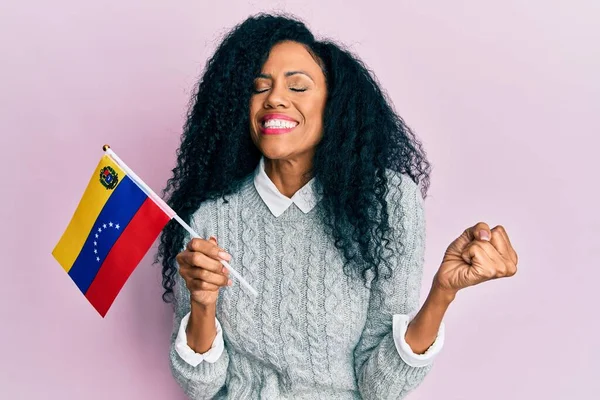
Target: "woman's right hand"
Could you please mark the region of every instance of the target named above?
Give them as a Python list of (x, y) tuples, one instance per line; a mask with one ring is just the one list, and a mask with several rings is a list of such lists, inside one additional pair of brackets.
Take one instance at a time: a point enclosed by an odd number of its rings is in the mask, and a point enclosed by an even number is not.
[(188, 289), (191, 295), (191, 301), (203, 306), (211, 306), (216, 304), (219, 288), (232, 285), (229, 279), (229, 271), (221, 264), (220, 260), (230, 261), (231, 257), (226, 251), (219, 247), (215, 238), (212, 237), (208, 240), (194, 238), (187, 244), (186, 249), (177, 255), (176, 259), (180, 267), (179, 272), (185, 281)]

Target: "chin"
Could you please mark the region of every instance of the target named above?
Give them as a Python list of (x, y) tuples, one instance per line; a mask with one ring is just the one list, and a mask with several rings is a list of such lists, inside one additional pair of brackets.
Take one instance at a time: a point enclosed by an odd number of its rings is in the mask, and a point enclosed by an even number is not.
[(265, 158), (272, 160), (276, 160), (285, 159), (289, 157), (293, 153), (292, 149), (288, 149), (287, 146), (283, 146), (280, 144), (265, 145), (264, 146), (264, 142), (260, 147), (259, 145), (259, 150)]

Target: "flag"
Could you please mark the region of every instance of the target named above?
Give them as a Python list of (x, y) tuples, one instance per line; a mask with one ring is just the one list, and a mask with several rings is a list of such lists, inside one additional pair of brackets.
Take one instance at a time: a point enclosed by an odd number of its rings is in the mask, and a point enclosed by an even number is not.
[(52, 253), (54, 257), (101, 316), (104, 317), (128, 278), (147, 252), (163, 228), (172, 217), (169, 212), (170, 208), (161, 200), (127, 167), (118, 163), (106, 153), (101, 159), (90, 181), (68, 226)]

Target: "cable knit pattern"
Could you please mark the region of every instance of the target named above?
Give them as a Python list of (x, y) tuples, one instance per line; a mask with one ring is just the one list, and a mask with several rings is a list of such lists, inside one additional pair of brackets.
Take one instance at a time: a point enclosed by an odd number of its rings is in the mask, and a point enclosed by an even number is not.
[[(286, 389), (291, 390), (291, 379), (303, 382), (310, 382), (310, 370), (306, 363), (308, 361), (306, 339), (307, 334), (299, 330), (306, 331), (306, 324), (302, 322), (302, 312), (304, 300), (302, 295), (300, 286), (303, 282), (302, 267), (297, 261), (300, 253), (299, 248), (301, 242), (288, 235), (284, 235), (283, 248), (288, 250), (282, 253), (283, 257), (282, 264), (283, 273), (281, 285), (281, 292), (282, 296), (279, 310), (281, 317), (281, 339), (284, 344), (284, 354), (287, 366), (294, 366), (294, 368), (287, 368), (285, 378)], [(298, 376), (288, 376), (293, 373)]]
[[(220, 244), (233, 254), (232, 263), (259, 292), (259, 297), (253, 297), (237, 282), (231, 287), (222, 289), (217, 305), (217, 317), (221, 323), (225, 346), (222, 356), (214, 363), (202, 362), (195, 368), (183, 361), (172, 347), (170, 354), (172, 373), (189, 397), (195, 399), (368, 399), (401, 399), (422, 381), (432, 366), (412, 367), (403, 362), (395, 347), (392, 330), (393, 314), (413, 314), (418, 306), (425, 245), (425, 222), (422, 199), (417, 186), (408, 176), (389, 172), (388, 204), (393, 241), (383, 253), (393, 266), (393, 278), (382, 279), (365, 287), (362, 280), (343, 275), (343, 258), (323, 229), (319, 216), (319, 204), (306, 214), (293, 204), (277, 218), (272, 214), (257, 192), (251, 176), (236, 194), (228, 196), (228, 203), (220, 200), (203, 203), (194, 216), (194, 225), (200, 234), (216, 234)], [(177, 279), (173, 343), (183, 316), (189, 312), (189, 294), (182, 279)]]
[(326, 288), (324, 280), (325, 272), (325, 261), (322, 253), (323, 243), (317, 239), (308, 241), (310, 250), (308, 270), (307, 274), (308, 280), (306, 287), (307, 311), (307, 332), (308, 338), (309, 354), (313, 379), (315, 383), (327, 387), (331, 386), (333, 382), (331, 375), (319, 373), (319, 366), (324, 365), (328, 362), (326, 348), (326, 337), (325, 326), (320, 322), (325, 319), (324, 302), (322, 297), (318, 293), (324, 293)]
[[(283, 343), (279, 339), (279, 332), (275, 330), (275, 326), (271, 311), (277, 306), (278, 293), (276, 275), (278, 265), (272, 264), (270, 267), (272, 273), (265, 274), (265, 277), (260, 295), (262, 304), (260, 316), (261, 316), (263, 341), (265, 345), (265, 351), (266, 359), (274, 368), (278, 373), (282, 373), (282, 355)], [(275, 260), (279, 253), (278, 249), (281, 248), (281, 244), (276, 235), (266, 234), (265, 240), (266, 240), (265, 258), (269, 260)], [(264, 228), (266, 232), (274, 232), (275, 228), (270, 218), (266, 218)]]

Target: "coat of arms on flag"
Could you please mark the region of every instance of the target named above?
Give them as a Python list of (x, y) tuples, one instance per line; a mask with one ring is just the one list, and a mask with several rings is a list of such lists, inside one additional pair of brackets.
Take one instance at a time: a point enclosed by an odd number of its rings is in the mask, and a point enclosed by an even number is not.
[(115, 188), (118, 182), (118, 175), (116, 171), (112, 167), (107, 165), (100, 171), (100, 181), (106, 188), (110, 190)]

